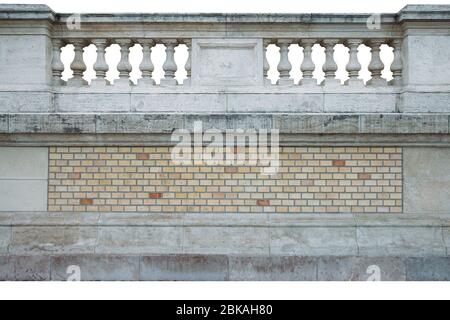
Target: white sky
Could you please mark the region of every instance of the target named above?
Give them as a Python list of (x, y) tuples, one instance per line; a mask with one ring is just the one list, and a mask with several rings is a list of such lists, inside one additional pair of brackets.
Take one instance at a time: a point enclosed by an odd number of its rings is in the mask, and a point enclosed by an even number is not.
[(185, 12), (228, 12), (232, 13), (237, 12), (276, 12), (283, 13), (340, 12), (349, 13), (353, 12), (364, 13), (397, 12), (407, 4), (450, 4), (450, 0), (347, 0), (313, 0), (309, 1), (295, 0), (196, 0), (37, 0), (33, 1), (27, 0), (1, 0), (0, 3), (44, 3), (50, 6), (54, 10), (58, 12)]

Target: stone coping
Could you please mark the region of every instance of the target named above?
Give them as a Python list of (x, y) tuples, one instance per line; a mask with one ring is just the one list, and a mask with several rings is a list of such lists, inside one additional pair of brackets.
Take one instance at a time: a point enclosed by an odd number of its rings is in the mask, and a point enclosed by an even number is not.
[[(167, 13), (125, 13), (123, 14), (83, 14), (84, 22), (89, 23), (106, 23), (110, 22), (125, 23), (236, 23), (323, 23), (336, 24), (340, 23), (351, 24), (359, 24), (366, 23), (368, 17), (373, 14), (364, 14), (242, 14), (220, 13), (179, 14)], [(382, 14), (382, 23), (388, 23), (423, 20), (444, 21), (450, 20), (450, 6), (446, 5), (408, 5), (398, 13)], [(71, 14), (57, 14), (49, 7), (45, 5), (11, 4), (0, 4), (0, 20), (43, 20), (60, 21), (64, 22)]]
[(98, 213), (80, 213), (18, 212), (0, 212), (0, 227), (19, 227), (32, 226), (36, 227), (59, 226), (69, 227), (73, 226), (86, 227), (93, 226), (162, 227), (258, 227), (262, 228), (269, 227), (281, 227), (285, 228), (294, 227), (379, 227), (387, 228), (392, 227), (398, 228), (407, 227), (450, 227), (450, 214), (337, 214), (253, 214), (225, 213), (221, 214), (215, 213), (189, 213), (169, 214), (147, 213), (133, 213), (129, 212), (123, 213), (112, 212)]

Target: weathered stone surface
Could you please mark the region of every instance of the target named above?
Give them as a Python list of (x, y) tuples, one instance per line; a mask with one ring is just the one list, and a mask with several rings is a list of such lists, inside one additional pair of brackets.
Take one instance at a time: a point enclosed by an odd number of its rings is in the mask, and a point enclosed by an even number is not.
[(72, 134), (91, 133), (95, 133), (95, 116), (88, 114), (11, 114), (9, 118), (9, 133), (59, 133)]
[(0, 281), (48, 281), (50, 278), (50, 258), (47, 256), (0, 256)]
[(78, 112), (82, 113), (99, 112), (130, 112), (131, 109), (130, 104), (130, 94), (112, 93), (105, 94), (101, 93), (94, 94), (92, 93), (64, 93), (55, 95), (54, 105), (57, 112)]
[(114, 254), (124, 253), (129, 254), (145, 254), (178, 253), (182, 253), (182, 229), (174, 227), (99, 227), (98, 245), (95, 253)]
[(52, 102), (52, 94), (49, 92), (35, 92), (31, 91), (27, 92), (15, 92), (12, 91), (8, 92), (0, 92), (0, 113), (40, 113), (51, 112)]
[(184, 230), (184, 238), (183, 249), (185, 253), (192, 254), (205, 254), (209, 253), (220, 254), (243, 254), (256, 255), (269, 253), (269, 228), (231, 227), (186, 227)]
[(235, 86), (250, 85), (263, 85), (263, 75), (261, 71), (263, 68), (263, 58), (261, 54), (263, 47), (262, 39), (249, 38), (245, 39), (223, 39), (193, 39), (192, 46), (193, 56), (198, 57), (192, 60), (192, 84), (198, 86), (218, 86), (231, 85)]
[(324, 112), (334, 113), (338, 113), (342, 112), (347, 113), (355, 112), (362, 113), (391, 113), (396, 111), (397, 94), (388, 94), (378, 93), (362, 94), (358, 93), (354, 94), (348, 94), (340, 93), (336, 94), (328, 93), (324, 95)]
[(319, 113), (323, 111), (323, 94), (260, 94), (228, 94), (227, 109), (228, 112), (237, 113), (259, 113), (263, 112), (278, 113), (295, 113), (306, 112)]
[(175, 130), (183, 128), (183, 115), (149, 114), (104, 114), (102, 115), (96, 115), (96, 121), (97, 133), (101, 134), (108, 133), (170, 133)]
[(309, 256), (332, 255), (355, 255), (357, 251), (356, 237), (354, 228), (344, 227), (340, 228), (314, 227), (309, 228), (295, 227), (287, 228), (272, 228), (270, 233), (271, 239), (271, 253), (275, 255), (302, 255)]
[(404, 148), (404, 211), (407, 213), (448, 213), (450, 206), (450, 149), (446, 148)]
[(10, 251), (13, 254), (27, 254), (31, 255), (46, 254), (59, 254), (63, 253), (74, 254), (80, 254), (93, 253), (97, 242), (97, 227), (61, 227), (57, 226), (53, 227), (22, 227), (18, 226), (13, 228), (13, 233)]
[(329, 134), (338, 133), (358, 133), (359, 129), (359, 116), (347, 115), (297, 115), (286, 114), (282, 115), (274, 115), (274, 128), (279, 129), (281, 133), (292, 134), (316, 134), (331, 133)]
[(30, 147), (26, 148), (14, 147), (0, 147), (0, 179), (22, 179), (26, 180), (37, 179), (48, 179), (48, 148), (36, 148)]
[(435, 93), (420, 93), (406, 92), (401, 95), (400, 111), (406, 113), (449, 113), (450, 111), (450, 93), (433, 92)]
[(268, 130), (272, 129), (272, 116), (270, 115), (256, 114), (258, 115), (242, 114), (237, 115), (229, 114), (219, 114), (203, 115), (199, 114), (193, 115), (187, 114), (185, 117), (185, 129), (192, 131), (193, 132), (195, 124), (201, 123), (203, 131), (213, 129), (225, 132), (227, 130), (255, 130), (264, 129)]
[(230, 281), (313, 281), (317, 280), (317, 260), (313, 258), (293, 257), (235, 257), (231, 256), (229, 264), (230, 274)]
[(445, 258), (443, 257), (430, 257), (428, 258), (411, 258), (407, 260), (407, 271), (408, 269), (407, 278), (408, 281), (450, 281), (450, 257)]
[[(406, 281), (406, 264), (404, 260), (399, 258), (373, 257), (330, 257), (326, 258), (320, 258), (318, 265), (318, 281), (371, 281), (375, 280), (380, 281)], [(380, 279), (374, 271), (379, 273)]]
[(146, 281), (223, 281), (228, 280), (228, 258), (225, 256), (214, 256), (216, 255), (200, 256), (172, 255), (166, 255), (164, 256), (145, 256), (141, 258), (141, 280)]
[(15, 277), (16, 281), (50, 281), (50, 256), (15, 256), (12, 260), (14, 261)]
[(68, 256), (60, 256), (52, 257), (52, 269), (51, 280), (56, 281), (66, 281), (70, 275), (68, 272), (70, 266), (76, 266), (80, 268), (80, 281), (135, 281), (139, 280), (139, 256), (91, 255), (70, 255)]
[(442, 228), (434, 227), (403, 227), (399, 228), (391, 227), (359, 227), (357, 230), (359, 252), (361, 255), (378, 256), (389, 256), (393, 255), (404, 256), (430, 256), (437, 255), (446, 256), (446, 248), (443, 242), (442, 235)]
[(444, 241), (447, 248), (447, 256), (450, 256), (450, 227), (446, 227), (448, 228), (444, 228), (443, 231)]
[(174, 94), (166, 93), (164, 94), (154, 94), (150, 95), (146, 94), (133, 94), (131, 97), (131, 108), (132, 112), (163, 112), (161, 113), (170, 112), (178, 113), (182, 112), (205, 113), (220, 113), (226, 112), (226, 96), (223, 94), (200, 94), (196, 93), (192, 94)]
[(7, 253), (9, 245), (11, 241), (11, 227), (0, 227), (0, 254), (2, 254)]
[(47, 211), (47, 180), (0, 180), (0, 211), (14, 211), (18, 212), (31, 211)]
[(4, 114), (0, 114), (0, 133), (8, 133), (8, 115)]
[(448, 115), (428, 115), (424, 114), (420, 115), (409, 114), (397, 115), (392, 115), (385, 114), (381, 115), (361, 115), (361, 133), (381, 133), (385, 134), (389, 133), (394, 134), (406, 134), (415, 133), (440, 134), (449, 132), (449, 124)]

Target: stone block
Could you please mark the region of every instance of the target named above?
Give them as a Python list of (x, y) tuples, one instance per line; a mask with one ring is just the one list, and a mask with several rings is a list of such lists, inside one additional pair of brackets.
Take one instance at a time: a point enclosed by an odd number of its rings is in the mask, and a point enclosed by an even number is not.
[(325, 133), (334, 134), (358, 133), (359, 129), (359, 116), (347, 115), (301, 115), (283, 114), (274, 116), (274, 127), (280, 131), (280, 133), (291, 134), (321, 134)]
[(355, 93), (350, 94), (340, 93), (335, 94), (329, 93), (324, 94), (324, 112), (331, 113), (342, 113), (340, 112), (349, 113), (392, 113), (396, 111), (397, 98), (397, 94), (386, 94), (374, 92), (369, 94)]
[(355, 255), (357, 251), (356, 237), (354, 228), (312, 227), (285, 227), (283, 228), (273, 228), (271, 231), (270, 247), (271, 245), (271, 254), (278, 255), (296, 255), (307, 256), (336, 255)]
[(404, 211), (407, 213), (448, 213), (450, 206), (450, 148), (404, 148)]
[(163, 256), (145, 256), (141, 258), (141, 280), (146, 281), (224, 281), (228, 280), (228, 260), (226, 256), (207, 255), (203, 256), (171, 255)]
[(0, 114), (0, 133), (8, 133), (9, 128), (8, 127), (8, 115), (6, 114)]
[(13, 228), (13, 233), (10, 251), (13, 254), (25, 254), (29, 255), (50, 254), (85, 254), (94, 252), (97, 241), (97, 227), (75, 227), (67, 226), (63, 227), (57, 226), (47, 226), (43, 227), (33, 226), (17, 226)]
[(183, 128), (183, 115), (141, 114), (102, 114), (96, 116), (97, 133), (101, 134), (106, 133), (171, 133), (175, 130)]
[(11, 257), (6, 255), (2, 255), (1, 257), (0, 255), (0, 281), (14, 281), (15, 279), (14, 268), (14, 264), (12, 260), (11, 262)]
[(51, 112), (52, 102), (52, 94), (48, 92), (34, 92), (30, 90), (26, 92), (16, 92), (12, 91), (4, 92), (0, 92), (0, 112), (7, 113), (33, 113), (31, 112), (40, 113)]
[(9, 120), (9, 133), (59, 133), (70, 134), (95, 133), (95, 116), (88, 114), (11, 114)]
[(175, 227), (133, 227), (99, 227), (99, 238), (96, 253), (109, 254), (173, 254), (182, 252), (182, 229)]
[(116, 93), (96, 93), (96, 94), (84, 92), (85, 93), (67, 93), (55, 94), (55, 99), (54, 103), (56, 112), (90, 113), (95, 112), (130, 112), (131, 108), (130, 103), (130, 94)]
[(450, 281), (450, 257), (429, 257), (425, 258), (411, 258), (407, 260), (407, 281)]
[(1, 228), (0, 226), (0, 254), (3, 254), (8, 252), (8, 248), (10, 244), (11, 240), (11, 227), (2, 226)]
[(50, 278), (50, 258), (47, 256), (0, 256), (0, 281), (48, 281)]
[(230, 281), (313, 281), (317, 280), (317, 261), (315, 258), (293, 257), (282, 257), (272, 256), (270, 257), (230, 257)]
[(71, 274), (71, 273), (69, 268), (73, 266), (79, 267), (81, 281), (135, 281), (139, 280), (139, 256), (124, 256), (104, 255), (69, 255), (67, 256), (60, 256), (52, 257), (52, 268), (51, 281), (66, 281)]
[(284, 113), (298, 113), (302, 112), (317, 113), (323, 112), (323, 94), (268, 94), (258, 93), (260, 94), (228, 94), (227, 105), (227, 112), (236, 113)]
[(11, 211), (47, 211), (47, 180), (0, 180), (0, 212)]
[(191, 254), (247, 254), (252, 255), (269, 254), (269, 232), (268, 228), (240, 227), (185, 227), (184, 232), (184, 242), (183, 247), (184, 253)]
[(361, 133), (369, 134), (437, 134), (448, 133), (449, 127), (448, 115), (428, 115), (424, 114), (418, 115), (409, 114), (395, 115), (381, 114), (383, 115), (361, 115)]
[(319, 259), (318, 268), (318, 280), (323, 281), (406, 281), (406, 264), (404, 260), (399, 258), (379, 257), (325, 257)]
[(170, 112), (179, 113), (184, 112), (189, 113), (221, 113), (226, 112), (226, 103), (227, 99), (225, 94), (206, 94), (202, 93), (184, 94), (177, 94), (165, 93), (163, 94), (133, 94), (131, 97), (131, 108), (132, 112), (152, 112), (154, 113), (159, 112), (163, 113)]
[(443, 242), (442, 235), (442, 228), (438, 227), (404, 227), (400, 228), (396, 227), (359, 227), (357, 230), (359, 254), (371, 256), (420, 256), (446, 255), (446, 248)]
[(404, 113), (450, 113), (450, 94), (441, 92), (425, 93), (406, 92), (401, 95), (400, 111)]
[(48, 148), (20, 147), (0, 147), (0, 179), (48, 179)]

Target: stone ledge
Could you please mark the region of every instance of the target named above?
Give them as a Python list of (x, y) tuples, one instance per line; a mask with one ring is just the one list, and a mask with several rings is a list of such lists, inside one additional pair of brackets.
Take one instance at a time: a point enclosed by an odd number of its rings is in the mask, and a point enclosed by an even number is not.
[(0, 212), (0, 227), (29, 226), (87, 226), (105, 226), (178, 227), (188, 226), (193, 227), (400, 227), (450, 227), (450, 214), (371, 214), (276, 214), (202, 213), (183, 213), (169, 214), (121, 212), (95, 213), (59, 213), (37, 212)]
[(67, 281), (71, 273), (67, 271), (70, 266), (79, 266), (81, 273), (81, 281), (367, 281), (372, 279), (374, 267), (380, 271), (379, 280), (384, 281), (450, 281), (450, 258), (437, 256), (425, 258), (372, 257), (371, 258), (350, 256), (336, 257), (323, 256), (319, 257), (283, 256), (262, 256), (258, 257), (245, 255), (236, 256), (222, 255), (146, 255), (142, 256), (128, 255), (86, 255), (16, 256), (0, 256), (0, 281)]
[(278, 129), (281, 134), (445, 134), (449, 134), (449, 114), (317, 114), (267, 113), (245, 114), (212, 114), (207, 116), (200, 114), (125, 113), (96, 114), (86, 113), (55, 113), (51, 114), (35, 113), (21, 113), (19, 114), (0, 114), (0, 133), (17, 134), (166, 134), (178, 129), (192, 129), (195, 121), (209, 121), (205, 123), (214, 123), (215, 129), (226, 130), (241, 128)]

